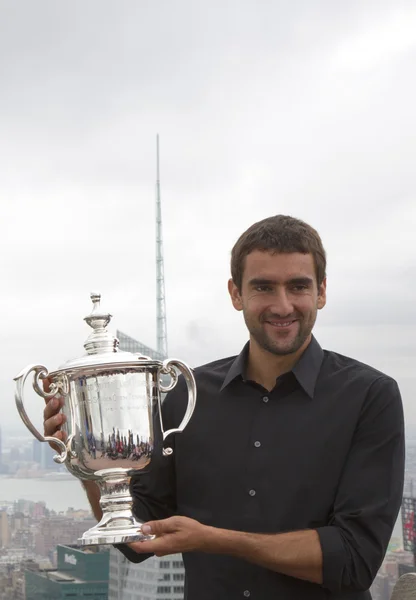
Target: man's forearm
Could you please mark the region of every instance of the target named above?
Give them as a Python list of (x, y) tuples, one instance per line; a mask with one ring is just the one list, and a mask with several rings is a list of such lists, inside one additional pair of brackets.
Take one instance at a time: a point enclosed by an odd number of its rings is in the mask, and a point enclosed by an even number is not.
[(83, 487), (85, 490), (93, 513), (98, 522), (102, 517), (102, 510), (100, 504), (100, 491), (98, 485), (93, 481), (81, 480)]
[(201, 552), (230, 555), (256, 564), (267, 569), (286, 575), (318, 584), (323, 584), (323, 558), (320, 539), (316, 530), (307, 530), (276, 534), (255, 534), (229, 530), (208, 526), (188, 517), (180, 516), (175, 516), (166, 519), (150, 521), (142, 525), (142, 532), (146, 534), (152, 534), (156, 537), (152, 540), (130, 543), (131, 549), (140, 554), (153, 553), (157, 556), (188, 552)]
[(279, 534), (255, 534), (214, 528), (210, 528), (210, 532), (207, 536), (206, 551), (215, 553), (232, 555), (280, 573), (319, 584), (322, 584), (322, 552), (318, 534), (315, 530), (298, 531)]

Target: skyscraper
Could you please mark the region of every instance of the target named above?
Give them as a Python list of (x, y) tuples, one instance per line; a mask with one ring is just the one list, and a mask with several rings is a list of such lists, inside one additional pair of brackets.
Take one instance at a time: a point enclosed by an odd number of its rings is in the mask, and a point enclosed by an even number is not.
[(8, 516), (6, 510), (1, 510), (0, 513), (0, 548), (8, 548), (10, 541), (10, 528)]
[(42, 459), (42, 448), (43, 444), (38, 441), (37, 439), (33, 439), (32, 442), (32, 460), (40, 465), (41, 465)]
[(62, 466), (58, 464), (53, 461), (53, 457), (55, 453), (49, 445), (44, 443), (39, 442), (37, 439), (32, 439), (32, 460), (38, 464), (39, 464), (42, 469), (47, 470), (62, 470)]

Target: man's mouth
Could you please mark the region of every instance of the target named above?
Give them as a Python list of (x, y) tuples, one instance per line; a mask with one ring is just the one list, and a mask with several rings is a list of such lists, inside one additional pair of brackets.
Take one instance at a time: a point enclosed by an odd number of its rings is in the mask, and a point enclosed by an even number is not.
[(265, 322), (272, 326), (278, 328), (286, 328), (291, 326), (292, 324), (296, 322), (296, 320), (282, 321), (268, 320)]

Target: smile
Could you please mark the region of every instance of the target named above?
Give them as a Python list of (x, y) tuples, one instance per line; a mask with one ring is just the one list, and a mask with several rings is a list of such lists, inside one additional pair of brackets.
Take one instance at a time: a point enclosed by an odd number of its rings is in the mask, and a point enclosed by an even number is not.
[(271, 321), (267, 321), (268, 324), (274, 327), (281, 328), (286, 328), (292, 325), (292, 324), (296, 322), (296, 321), (279, 322)]

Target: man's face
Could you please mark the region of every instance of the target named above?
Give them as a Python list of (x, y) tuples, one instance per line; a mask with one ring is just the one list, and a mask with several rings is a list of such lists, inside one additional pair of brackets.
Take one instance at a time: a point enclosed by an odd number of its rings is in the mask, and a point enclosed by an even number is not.
[(326, 279), (318, 289), (313, 258), (311, 254), (293, 253), (277, 253), (255, 250), (246, 257), (241, 292), (230, 279), (229, 290), (234, 307), (243, 312), (246, 325), (249, 331), (251, 340), (263, 349), (275, 355), (281, 356), (297, 352), (309, 339), (316, 320), (317, 310), (325, 307), (326, 297)]

